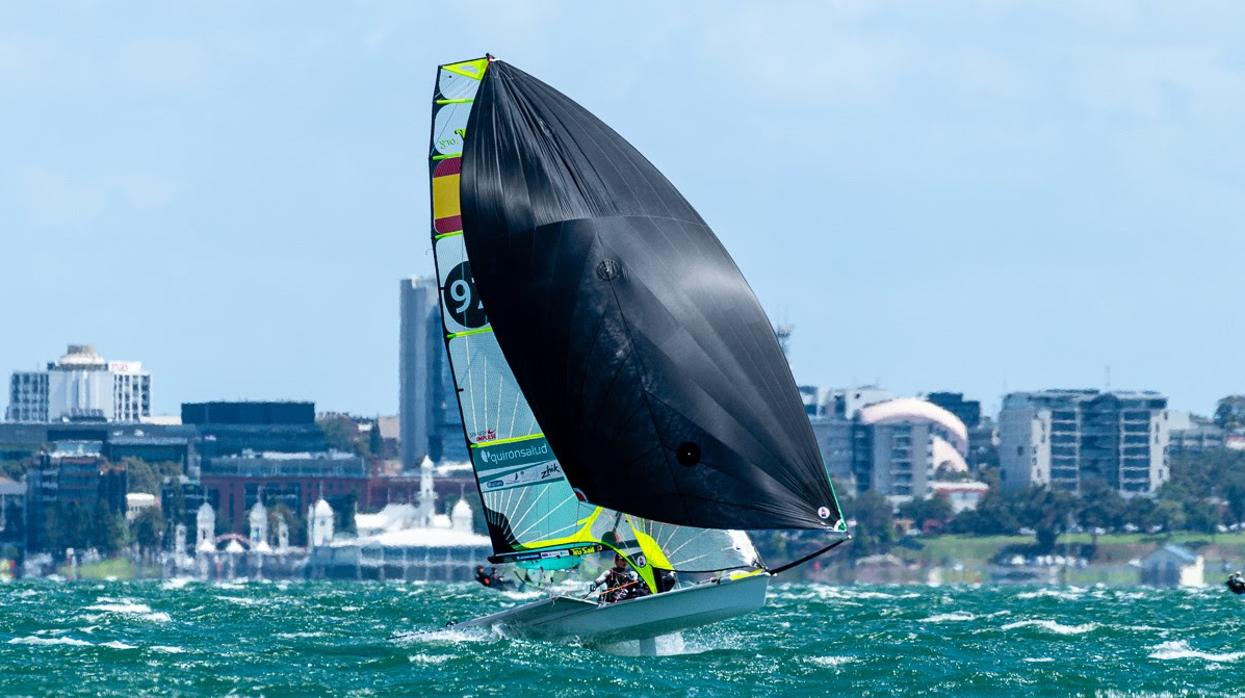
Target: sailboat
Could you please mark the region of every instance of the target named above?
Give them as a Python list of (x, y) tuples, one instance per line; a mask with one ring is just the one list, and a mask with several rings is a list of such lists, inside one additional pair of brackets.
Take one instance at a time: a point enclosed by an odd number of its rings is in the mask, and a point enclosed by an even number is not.
[[(760, 609), (772, 576), (848, 539), (847, 529), (788, 365), (766, 315), (732, 259), (705, 222), (662, 174), (616, 132), (562, 93), (503, 61), (487, 57), (439, 65), (434, 93), (429, 163), (433, 242), (447, 352), (496, 564), (512, 565), (526, 577), (555, 582), (586, 568), (600, 556), (622, 555), (648, 595), (608, 604), (552, 589), (544, 599), (458, 624), (498, 628), (510, 635), (600, 643), (653, 638)], [(815, 554), (775, 568), (760, 560), (746, 529), (813, 529), (826, 533), (826, 545)]]

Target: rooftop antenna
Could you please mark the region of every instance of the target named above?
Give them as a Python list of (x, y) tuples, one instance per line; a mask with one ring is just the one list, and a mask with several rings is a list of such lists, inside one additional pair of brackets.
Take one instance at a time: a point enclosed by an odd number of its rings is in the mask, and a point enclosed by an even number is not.
[(1104, 391), (1110, 391), (1111, 387), (1111, 368), (1108, 363), (1105, 367), (1105, 380)]

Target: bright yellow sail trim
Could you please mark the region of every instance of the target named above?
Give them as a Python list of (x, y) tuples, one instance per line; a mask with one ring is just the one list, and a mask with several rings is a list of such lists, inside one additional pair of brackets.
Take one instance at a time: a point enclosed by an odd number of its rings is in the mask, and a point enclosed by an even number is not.
[(520, 545), (519, 549), (534, 549), (557, 546), (575, 543), (601, 543), (601, 541), (595, 540), (591, 534), (591, 528), (604, 509), (600, 507), (595, 507), (592, 513), (576, 522), (583, 525), (573, 534), (565, 537), (532, 542)]
[(490, 60), (486, 57), (442, 66), (443, 69), (462, 76), (477, 80), (481, 80)]
[(654, 539), (639, 529), (632, 518), (628, 516), (628, 522), (640, 548), (650, 565), (662, 569), (672, 570), (673, 568), (663, 551)]

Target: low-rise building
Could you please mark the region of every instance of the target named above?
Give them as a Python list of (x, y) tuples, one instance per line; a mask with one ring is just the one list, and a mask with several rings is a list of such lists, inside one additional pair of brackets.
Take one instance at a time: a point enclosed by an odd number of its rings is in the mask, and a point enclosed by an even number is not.
[(1141, 560), (1140, 581), (1143, 585), (1170, 587), (1204, 587), (1204, 557), (1181, 546), (1169, 544), (1159, 548)]
[(1169, 415), (1169, 456), (1193, 455), (1225, 447), (1226, 430), (1218, 426), (1210, 419), (1182, 411), (1170, 410)]
[(337, 452), (295, 453), (245, 451), (237, 455), (204, 457), (201, 462), (201, 479), (206, 499), (235, 532), (242, 532), (246, 515), (261, 497), (270, 506), (283, 503), (293, 512), (304, 512), (318, 498), (324, 497), (338, 511), (350, 511), (366, 491), (368, 474), (365, 458), (356, 455)]
[(931, 483), (932, 496), (940, 496), (946, 498), (951, 506), (953, 514), (958, 514), (967, 510), (975, 510), (982, 499), (989, 490), (989, 486), (985, 483), (977, 481), (966, 480), (962, 481), (936, 481)]

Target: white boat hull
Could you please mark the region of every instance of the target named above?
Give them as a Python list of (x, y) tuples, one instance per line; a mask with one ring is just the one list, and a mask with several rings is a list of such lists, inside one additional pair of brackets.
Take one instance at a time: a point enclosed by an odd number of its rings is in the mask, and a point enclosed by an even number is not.
[(699, 585), (601, 606), (594, 601), (568, 596), (554, 596), (459, 624), (454, 627), (476, 627), (497, 628), (509, 636), (549, 640), (577, 639), (590, 644), (596, 644), (648, 639), (750, 613), (763, 607), (770, 577), (767, 573), (743, 578)]

